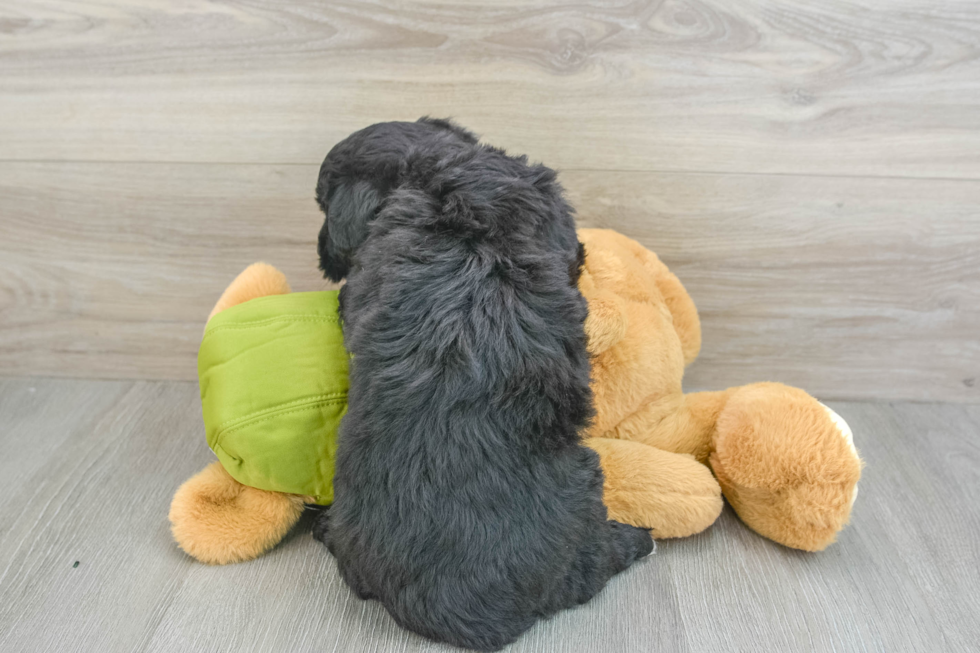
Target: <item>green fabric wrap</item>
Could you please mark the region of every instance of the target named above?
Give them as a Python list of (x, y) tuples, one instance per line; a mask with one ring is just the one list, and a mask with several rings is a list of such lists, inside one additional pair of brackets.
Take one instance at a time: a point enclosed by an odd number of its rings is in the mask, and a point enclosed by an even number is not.
[(324, 291), (265, 296), (222, 310), (208, 322), (198, 356), (199, 380), (207, 442), (229, 474), (242, 484), (266, 490), (312, 496), (317, 504), (328, 505), (334, 500), (332, 483), (338, 427), (347, 407), (348, 361), (338, 314), (338, 291)]

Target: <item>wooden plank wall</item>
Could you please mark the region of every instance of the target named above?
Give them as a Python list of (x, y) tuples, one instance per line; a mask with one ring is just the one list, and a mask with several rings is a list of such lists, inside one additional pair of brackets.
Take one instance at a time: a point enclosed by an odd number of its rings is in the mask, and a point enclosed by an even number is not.
[(239, 269), (259, 258), (283, 267), (300, 290), (324, 287), (316, 272), (315, 239), (321, 217), (312, 199), (317, 167), (330, 145), (361, 126), (381, 120), (451, 115), (492, 142), (557, 167), (585, 225), (615, 228), (653, 248), (681, 276), (703, 313), (705, 349), (687, 378), (691, 388), (713, 388), (765, 379), (794, 383), (826, 398), (980, 401), (980, 5), (972, 0), (744, 1), (490, 1), (439, 4), (245, 0), (223, 2), (0, 0), (0, 375), (193, 380), (195, 351), (209, 306)]

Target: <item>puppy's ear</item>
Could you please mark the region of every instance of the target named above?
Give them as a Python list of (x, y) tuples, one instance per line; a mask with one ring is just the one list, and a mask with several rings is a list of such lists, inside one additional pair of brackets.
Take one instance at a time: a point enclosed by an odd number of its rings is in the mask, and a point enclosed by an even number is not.
[(355, 252), (367, 237), (370, 223), (379, 210), (383, 196), (368, 180), (334, 180), (318, 185), (317, 200), (326, 216), (318, 241), (318, 249), (321, 270), (333, 281), (338, 282), (347, 276)]

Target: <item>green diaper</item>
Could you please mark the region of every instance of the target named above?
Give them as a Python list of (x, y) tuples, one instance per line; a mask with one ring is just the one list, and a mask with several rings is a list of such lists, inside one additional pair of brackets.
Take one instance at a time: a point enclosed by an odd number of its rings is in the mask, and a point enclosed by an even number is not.
[(207, 325), (197, 361), (207, 442), (229, 474), (242, 484), (266, 490), (313, 496), (317, 504), (328, 505), (334, 500), (332, 483), (338, 426), (347, 409), (348, 377), (348, 358), (339, 321), (337, 290), (265, 296), (229, 308), (215, 315)]

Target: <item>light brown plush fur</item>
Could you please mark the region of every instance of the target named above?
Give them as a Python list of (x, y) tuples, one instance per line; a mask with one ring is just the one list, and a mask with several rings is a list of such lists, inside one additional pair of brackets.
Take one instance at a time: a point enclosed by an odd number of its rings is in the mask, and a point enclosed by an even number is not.
[[(722, 391), (682, 394), (683, 369), (695, 359), (702, 343), (697, 309), (679, 281), (653, 253), (615, 231), (584, 229), (578, 233), (587, 250), (580, 288), (590, 305), (586, 328), (593, 357), (592, 370), (596, 415), (585, 442), (599, 453), (605, 475), (604, 499), (612, 519), (651, 529), (657, 538), (681, 537), (700, 532), (713, 523), (723, 508), (722, 494), (746, 524), (764, 536), (790, 547), (813, 551), (827, 547), (847, 521), (862, 466), (857, 454), (827, 410), (803, 391), (778, 384), (762, 383)], [(255, 558), (279, 542), (298, 519), (308, 498), (254, 489), (239, 484), (216, 461), (179, 488), (169, 511), (174, 537), (184, 551), (205, 563), (222, 564)], [(211, 314), (255, 297), (290, 292), (284, 274), (260, 262), (246, 269), (224, 292)]]
[[(253, 559), (277, 545), (298, 520), (308, 498), (263, 490), (243, 485), (230, 476), (219, 462), (213, 462), (202, 471), (182, 484), (173, 498), (169, 515), (172, 533), (179, 546), (192, 557), (209, 564), (225, 564)], [(245, 269), (226, 289), (213, 309), (209, 318), (230, 307), (256, 297), (291, 292), (284, 274), (269, 264), (256, 263)]]
[(745, 523), (757, 532), (787, 546), (812, 551), (824, 549), (847, 522), (860, 474), (861, 460), (828, 409), (801, 390), (774, 383), (762, 383), (716, 392), (683, 394), (681, 384), (684, 368), (697, 357), (701, 341), (700, 324), (694, 304), (676, 277), (652, 252), (614, 231), (585, 229), (578, 232), (586, 248), (586, 262), (579, 286), (591, 306), (586, 326), (593, 358), (592, 372), (597, 414), (586, 443), (600, 454), (605, 475), (605, 500), (612, 519), (652, 529), (655, 537), (678, 537), (697, 533), (709, 526), (722, 511), (722, 493)]
[(304, 509), (304, 497), (267, 491), (243, 485), (231, 477), (219, 462), (214, 462), (184, 483), (175, 493), (169, 515), (175, 540), (185, 552), (202, 562), (210, 564), (225, 564), (253, 559), (277, 545), (298, 520)]

